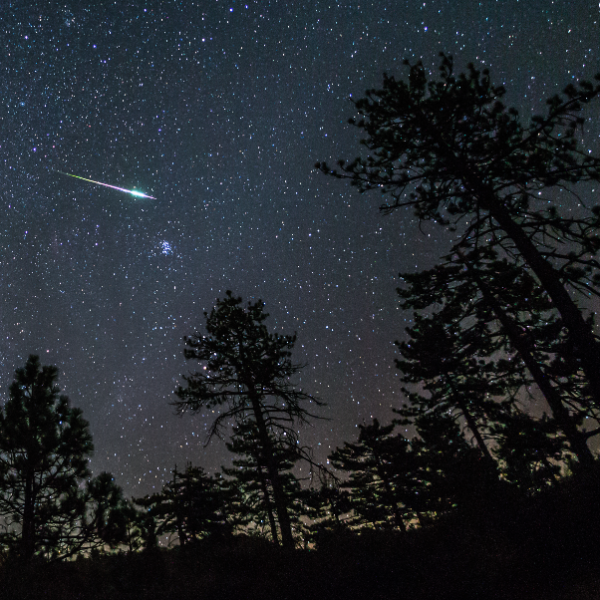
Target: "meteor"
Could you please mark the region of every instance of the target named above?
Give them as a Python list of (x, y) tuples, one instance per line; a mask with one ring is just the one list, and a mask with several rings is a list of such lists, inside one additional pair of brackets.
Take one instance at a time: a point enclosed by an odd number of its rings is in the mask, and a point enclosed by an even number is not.
[(156, 199), (156, 198), (142, 193), (134, 190), (130, 190), (111, 185), (97, 181), (81, 177), (76, 175), (58, 171), (57, 172), (61, 174), (88, 182), (103, 186), (123, 192), (127, 193), (139, 198)]

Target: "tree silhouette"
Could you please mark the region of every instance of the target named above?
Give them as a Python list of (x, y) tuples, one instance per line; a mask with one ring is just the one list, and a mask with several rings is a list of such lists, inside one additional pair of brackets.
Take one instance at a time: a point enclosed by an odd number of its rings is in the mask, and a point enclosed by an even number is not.
[(534, 494), (557, 482), (561, 472), (561, 465), (565, 464), (569, 457), (569, 448), (564, 437), (558, 429), (556, 421), (544, 417), (536, 419), (524, 413), (516, 411), (508, 415), (500, 422), (493, 424), (492, 429), (496, 443), (494, 453), (502, 463), (504, 479), (528, 494)]
[(223, 473), (233, 480), (232, 484), (236, 489), (239, 495), (238, 520), (245, 526), (252, 522), (265, 523), (265, 514), (271, 531), (271, 537), (275, 544), (279, 545), (279, 537), (272, 499), (272, 488), (270, 487), (265, 465), (262, 460), (262, 453), (256, 425), (247, 421), (234, 426), (230, 441), (225, 444), (229, 451), (240, 456), (232, 461), (233, 468), (222, 467)]
[(457, 321), (453, 306), (448, 306), (428, 318), (416, 313), (414, 326), (407, 329), (409, 340), (397, 344), (403, 359), (397, 359), (396, 364), (402, 373), (401, 381), (413, 383), (418, 391), (403, 390), (408, 397), (409, 403), (396, 411), (404, 418), (403, 424), (410, 424), (423, 415), (431, 413), (451, 415), (454, 420), (462, 419), (474, 440), (484, 460), (492, 471), (497, 468), (485, 438), (490, 425), (503, 410), (502, 397), (508, 395), (510, 403), (511, 389), (521, 387), (518, 375), (516, 383), (502, 368), (502, 362), (489, 359), (495, 348), (483, 322), (477, 321), (470, 327), (461, 327)]
[(136, 502), (132, 499), (127, 499), (122, 503), (118, 504), (111, 517), (112, 525), (109, 529), (109, 532), (115, 531), (118, 532), (118, 545), (123, 546), (130, 552), (135, 552), (141, 549), (152, 548), (158, 546), (158, 523), (146, 505), (141, 511), (136, 506)]
[(319, 536), (325, 529), (338, 530), (345, 529), (348, 525), (348, 519), (344, 519), (343, 515), (352, 512), (352, 498), (348, 490), (343, 488), (344, 483), (331, 475), (325, 474), (320, 477), (320, 485), (303, 490), (305, 512), (310, 522), (309, 530), (311, 539), (319, 544)]
[(340, 487), (350, 490), (352, 507), (361, 522), (366, 522), (376, 526), (394, 526), (406, 533), (405, 515), (409, 510), (407, 503), (413, 466), (409, 441), (399, 436), (391, 435), (395, 425), (381, 426), (376, 418), (370, 425), (359, 425), (359, 437), (356, 443), (345, 442), (343, 447), (336, 449), (329, 457), (331, 464), (336, 468), (350, 473), (350, 479)]
[(122, 489), (115, 483), (114, 478), (110, 473), (104, 472), (90, 480), (87, 486), (87, 499), (89, 510), (88, 522), (98, 539), (98, 545), (107, 545), (113, 548), (124, 542), (129, 543), (128, 529), (131, 512), (131, 504), (124, 498)]
[(227, 493), (220, 478), (207, 475), (202, 468), (188, 464), (184, 471), (179, 471), (176, 466), (173, 471), (173, 479), (165, 484), (161, 492), (135, 500), (136, 504), (144, 507), (151, 515), (157, 524), (156, 535), (176, 533), (181, 546), (208, 536), (222, 534), (231, 530), (227, 521), (224, 509), (227, 503)]
[[(455, 346), (459, 339), (470, 336), (474, 354), (486, 360), (486, 372), (491, 372), (504, 387), (511, 380), (513, 391), (506, 389), (504, 395), (514, 395), (520, 380), (523, 391), (535, 383), (546, 399), (553, 418), (568, 440), (580, 463), (587, 466), (593, 464), (593, 456), (587, 445), (587, 440), (593, 433), (579, 431), (578, 426), (585, 417), (596, 417), (595, 403), (586, 395), (587, 387), (582, 379), (579, 365), (572, 360), (572, 354), (564, 347), (568, 341), (556, 310), (546, 294), (525, 269), (504, 259), (500, 260), (494, 250), (488, 248), (463, 254), (460, 250), (433, 269), (414, 274), (400, 274), (406, 285), (398, 291), (403, 309), (437, 310), (431, 318), (439, 327), (445, 314), (451, 319), (451, 341)], [(479, 331), (478, 338), (469, 333)], [(529, 372), (529, 376), (522, 371), (524, 366)], [(496, 384), (496, 394), (502, 392)], [(446, 349), (445, 353), (457, 357)]]
[(90, 481), (87, 488), (81, 485), (89, 478), (88, 459), (93, 449), (91, 433), (80, 409), (70, 407), (68, 397), (59, 394), (57, 383), (58, 369), (52, 366), (41, 366), (38, 356), (31, 355), (23, 368), (16, 369), (14, 382), (10, 385), (9, 398), (0, 414), (0, 515), (4, 521), (5, 531), (0, 534), (0, 544), (6, 546), (24, 562), (29, 562), (35, 557), (48, 560), (67, 558), (84, 548), (117, 542), (117, 536), (110, 504), (114, 498), (120, 499), (120, 491), (114, 484), (106, 485), (109, 474), (102, 474), (98, 479)]
[(486, 509), (485, 499), (497, 489), (497, 481), (484, 461), (480, 451), (467, 442), (459, 425), (452, 415), (444, 412), (432, 412), (419, 415), (414, 422), (417, 437), (411, 440), (416, 466), (414, 477), (418, 482), (419, 511), (435, 517), (459, 508), (463, 509), (477, 506), (478, 510)]
[(322, 405), (315, 398), (296, 388), (290, 380), (302, 367), (291, 362), (291, 352), (297, 336), (270, 334), (263, 323), (268, 316), (263, 310), (264, 304), (260, 301), (243, 306), (242, 299), (233, 297), (228, 290), (223, 300), (218, 299), (210, 314), (205, 312), (207, 335), (199, 333), (185, 339), (184, 357), (200, 361), (203, 369), (185, 377), (186, 387), (180, 386), (176, 392), (179, 400), (173, 403), (179, 412), (209, 410), (225, 406), (213, 422), (210, 435), (219, 435), (224, 426), (234, 420), (241, 421), (252, 419), (256, 426), (260, 445), (261, 461), (265, 466), (273, 491), (273, 500), (284, 548), (294, 548), (294, 543), (287, 499), (283, 483), (275, 457), (271, 433), (279, 440), (285, 440), (288, 448), (301, 452), (295, 427), (298, 423), (304, 423), (315, 416), (305, 408), (304, 404)]
[[(146, 550), (155, 549), (158, 545), (158, 539), (161, 534), (161, 522), (159, 517), (163, 514), (159, 511), (159, 516), (156, 515), (156, 504), (161, 501), (160, 494), (154, 494), (140, 499), (134, 498), (129, 504), (127, 512), (128, 521), (127, 519), (125, 542), (131, 551), (142, 549)], [(142, 507), (141, 511), (137, 509), (136, 505)]]
[[(279, 536), (273, 504), (273, 489), (262, 455), (258, 427), (254, 421), (248, 420), (233, 426), (230, 441), (225, 444), (229, 451), (238, 456), (232, 462), (233, 468), (222, 467), (222, 471), (239, 496), (236, 503), (239, 524), (248, 527), (263, 529), (264, 525), (268, 522), (272, 540), (279, 545)], [(286, 497), (286, 503), (292, 524), (297, 530), (300, 525), (298, 510), (301, 499), (301, 484), (291, 470), (300, 458), (296, 449), (276, 438), (270, 431), (269, 435), (274, 454), (272, 458), (277, 467)]]
[[(390, 198), (381, 208), (387, 213), (402, 207), (411, 207), (419, 221), (430, 220), (455, 227), (462, 218), (464, 223), (457, 247), (493, 246), (532, 272), (560, 315), (562, 325), (568, 334), (570, 351), (585, 375), (589, 397), (600, 407), (600, 348), (590, 321), (585, 318), (570, 292), (581, 297), (598, 296), (599, 263), (596, 257), (600, 245), (599, 226), (600, 208), (587, 209), (571, 187), (581, 182), (600, 182), (600, 159), (580, 146), (578, 128), (585, 123), (580, 110), (600, 95), (600, 86), (584, 81), (567, 87), (562, 95), (549, 98), (547, 115), (533, 117), (529, 125), (521, 124), (517, 110), (503, 106), (504, 87), (492, 85), (488, 71), (479, 72), (470, 64), (466, 74), (454, 75), (452, 60), (442, 54), (439, 79), (428, 83), (425, 69), (421, 63), (409, 66), (408, 83), (385, 75), (382, 90), (368, 90), (366, 97), (354, 103), (362, 118), (350, 121), (367, 134), (361, 143), (370, 151), (366, 158), (360, 157), (348, 164), (340, 160), (341, 171), (332, 170), (324, 163), (317, 163), (317, 168), (338, 178), (347, 178), (361, 191), (377, 189)], [(562, 215), (547, 196), (562, 192), (572, 194), (580, 205), (577, 214)]]

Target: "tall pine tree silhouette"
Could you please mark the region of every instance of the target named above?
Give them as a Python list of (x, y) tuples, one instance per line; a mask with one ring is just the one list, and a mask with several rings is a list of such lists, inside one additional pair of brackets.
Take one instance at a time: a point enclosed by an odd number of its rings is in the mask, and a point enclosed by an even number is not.
[[(596, 256), (600, 246), (600, 206), (588, 210), (578, 199), (574, 187), (581, 182), (600, 182), (600, 159), (580, 144), (579, 128), (585, 123), (580, 111), (600, 95), (600, 85), (584, 81), (566, 87), (563, 93), (547, 100), (547, 114), (533, 117), (529, 124), (523, 124), (516, 110), (506, 108), (502, 102), (506, 89), (492, 84), (488, 70), (481, 72), (469, 65), (467, 73), (454, 76), (452, 59), (442, 54), (439, 79), (428, 81), (426, 69), (421, 63), (410, 65), (407, 82), (385, 75), (382, 90), (368, 90), (366, 96), (354, 103), (361, 118), (350, 121), (367, 135), (362, 141), (369, 154), (348, 163), (340, 161), (340, 170), (332, 170), (326, 163), (317, 163), (316, 167), (335, 177), (346, 178), (361, 191), (377, 189), (388, 198), (381, 208), (388, 213), (403, 207), (411, 208), (419, 221), (431, 220), (456, 230), (462, 220), (458, 245), (466, 247), (492, 246), (531, 272), (555, 307), (569, 340), (568, 350), (584, 375), (588, 388), (587, 398), (600, 407), (600, 347), (591, 323), (577, 304), (577, 297), (599, 296), (600, 266)], [(578, 205), (577, 213), (561, 212), (551, 197), (558, 190), (573, 197)], [(582, 450), (583, 460), (590, 461)]]
[(184, 354), (187, 359), (199, 361), (203, 368), (185, 377), (186, 387), (181, 386), (175, 391), (179, 399), (173, 403), (179, 412), (210, 410), (217, 408), (220, 412), (213, 422), (210, 436), (218, 435), (225, 425), (250, 419), (255, 423), (260, 447), (260, 459), (266, 470), (273, 492), (273, 499), (283, 547), (291, 549), (294, 545), (288, 502), (272, 439), (284, 440), (290, 450), (301, 452), (297, 437), (297, 425), (317, 417), (306, 407), (321, 405), (319, 401), (296, 387), (291, 379), (302, 367), (291, 360), (291, 352), (297, 336), (269, 333), (264, 323), (268, 316), (261, 301), (243, 306), (241, 298), (236, 298), (228, 290), (225, 298), (217, 301), (210, 314), (204, 313), (206, 320), (206, 334), (200, 333), (185, 338)]
[(0, 543), (25, 562), (29, 562), (35, 557), (45, 560), (65, 559), (83, 549), (118, 543), (120, 536), (115, 509), (119, 508), (122, 493), (108, 473), (91, 480), (88, 463), (93, 447), (88, 425), (80, 409), (70, 407), (68, 398), (60, 393), (57, 385), (58, 369), (52, 366), (41, 366), (38, 356), (31, 355), (23, 368), (17, 369), (9, 391), (9, 398), (0, 414), (0, 516), (4, 521), (4, 530), (0, 535)]

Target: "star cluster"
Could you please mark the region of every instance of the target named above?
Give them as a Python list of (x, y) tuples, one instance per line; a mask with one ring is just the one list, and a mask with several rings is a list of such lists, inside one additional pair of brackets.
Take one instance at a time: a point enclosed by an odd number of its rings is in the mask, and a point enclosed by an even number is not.
[[(264, 299), (274, 331), (299, 334), (294, 359), (307, 365), (299, 380), (303, 388), (329, 404), (321, 413), (328, 418), (301, 433), (322, 460), (334, 446), (354, 437), (356, 424), (376, 416), (385, 420), (402, 398), (394, 364), (394, 343), (411, 317), (398, 311), (395, 298), (398, 272), (430, 267), (447, 246), (447, 235), (433, 227), (421, 233), (408, 213), (380, 216), (377, 195), (360, 196), (344, 183), (326, 178), (313, 169), (315, 161), (354, 157), (359, 152), (358, 133), (346, 123), (355, 110), (349, 100), (380, 84), (384, 72), (402, 75), (404, 57), (435, 69), (440, 51), (454, 55), (458, 70), (471, 60), (491, 69), (494, 81), (506, 85), (508, 101), (526, 113), (542, 110), (544, 100), (570, 82), (600, 72), (598, 6), (531, 0), (348, 2), (225, 1), (103, 2), (70, 1), (35, 3), (23, 1), (5, 2), (0, 17), (0, 212), (0, 274), (3, 291), (0, 318), (0, 385), (4, 398), (16, 367), (32, 352), (61, 369), (60, 385), (90, 422), (96, 448), (93, 471), (110, 470), (128, 494), (141, 495), (160, 485), (172, 466), (189, 460), (210, 469), (230, 461), (223, 443), (203, 447), (210, 415), (175, 417), (169, 402), (182, 374), (195, 367), (183, 359), (182, 337), (203, 327), (203, 315), (228, 288), (248, 300)], [(59, 175), (58, 170), (154, 196), (157, 200), (141, 199)], [(589, 142), (598, 146), (597, 120), (586, 125)]]

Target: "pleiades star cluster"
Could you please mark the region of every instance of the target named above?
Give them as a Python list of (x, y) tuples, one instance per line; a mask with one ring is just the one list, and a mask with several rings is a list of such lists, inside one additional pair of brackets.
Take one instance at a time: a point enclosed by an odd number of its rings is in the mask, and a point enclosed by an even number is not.
[[(344, 440), (355, 439), (356, 425), (377, 416), (384, 423), (402, 400), (393, 347), (412, 317), (398, 310), (395, 291), (399, 272), (429, 268), (448, 247), (450, 236), (434, 225), (420, 231), (409, 213), (379, 214), (380, 195), (360, 195), (346, 184), (315, 172), (314, 162), (356, 157), (360, 133), (346, 123), (355, 113), (351, 100), (380, 85), (384, 74), (404, 75), (403, 59), (420, 60), (435, 72), (440, 50), (453, 55), (458, 71), (471, 61), (490, 68), (494, 82), (507, 86), (507, 101), (527, 116), (543, 109), (545, 99), (570, 83), (600, 71), (598, 3), (549, 0), (314, 1), (310, 2), (208, 0), (201, 2), (20, 1), (0, 4), (0, 278), (0, 389), (4, 401), (14, 372), (32, 352), (60, 369), (60, 386), (89, 421), (95, 444), (92, 472), (111, 471), (127, 495), (140, 496), (159, 488), (175, 464), (195, 463), (211, 471), (231, 461), (223, 442), (203, 447), (212, 414), (176, 417), (169, 403), (182, 374), (196, 367), (184, 361), (182, 337), (203, 327), (203, 314), (228, 288), (245, 299), (265, 301), (272, 331), (298, 334), (294, 360), (306, 364), (297, 384), (327, 403), (322, 420), (301, 431), (301, 441), (313, 447), (320, 460)], [(590, 149), (599, 150), (598, 105), (584, 127)], [(155, 197), (145, 199), (60, 174), (66, 173)]]

